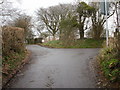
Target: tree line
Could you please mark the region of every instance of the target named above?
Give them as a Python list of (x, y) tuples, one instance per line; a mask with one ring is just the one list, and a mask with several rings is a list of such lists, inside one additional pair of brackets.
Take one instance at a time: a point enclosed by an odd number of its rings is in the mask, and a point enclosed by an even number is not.
[[(89, 37), (96, 39), (100, 39), (100, 38), (105, 36), (105, 30), (104, 25), (106, 21), (105, 16), (100, 13), (100, 2), (91, 2), (87, 4), (88, 3), (82, 2), (76, 2), (76, 4), (61, 4), (54, 6), (53, 6), (46, 8), (40, 8), (36, 11), (36, 15), (37, 19), (38, 20), (34, 21), (34, 17), (32, 17), (24, 13), (23, 13), (19, 10), (17, 10), (8, 5), (6, 8), (3, 8), (6, 10), (0, 11), (4, 14), (1, 14), (5, 19), (9, 17), (9, 20), (5, 25), (20, 27), (25, 29), (25, 36), (26, 40), (30, 38), (34, 38), (34, 32), (35, 28), (40, 34), (43, 37), (53, 36), (53, 40), (55, 40), (56, 36), (60, 38), (59, 39), (64, 41), (65, 40), (74, 41), (77, 35), (81, 39), (85, 38), (85, 34), (88, 38)], [(109, 18), (114, 14), (116, 14), (117, 18), (117, 23), (119, 23), (118, 20), (118, 9), (119, 3), (117, 2), (111, 2), (109, 6), (109, 14), (107, 18)], [(2, 2), (2, 3), (4, 7), (4, 3), (9, 3), (7, 2)], [(37, 24), (33, 23), (33, 21), (37, 23)], [(120, 25), (116, 24), (118, 28), (118, 26)], [(33, 31), (32, 29), (33, 27), (34, 29)], [(5, 21), (4, 19), (3, 23)], [(8, 0), (4, 0), (6, 1)]]
[[(37, 19), (38, 23), (37, 30), (40, 32), (44, 31), (44, 28), (48, 33), (53, 36), (53, 41), (57, 35), (60, 38), (58, 39), (63, 40), (71, 38), (70, 40), (75, 39), (76, 35), (78, 35), (80, 39), (81, 39), (85, 38), (85, 34), (87, 31), (87, 34), (86, 35), (92, 38), (96, 39), (100, 39), (100, 38), (105, 36), (105, 30), (104, 25), (106, 21), (105, 16), (106, 15), (102, 15), (100, 11), (100, 2), (92, 2), (88, 4), (84, 2), (77, 2), (77, 3), (73, 5), (71, 4), (61, 4), (54, 6), (53, 6), (46, 8), (42, 8), (38, 9), (36, 13), (37, 15)], [(109, 4), (109, 16), (108, 14), (107, 19), (109, 18), (116, 13), (117, 13), (118, 2), (112, 2), (110, 3)]]

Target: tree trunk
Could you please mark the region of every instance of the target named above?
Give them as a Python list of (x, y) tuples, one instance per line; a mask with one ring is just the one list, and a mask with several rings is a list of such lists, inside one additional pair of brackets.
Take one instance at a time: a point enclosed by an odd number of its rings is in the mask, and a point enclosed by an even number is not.
[(53, 36), (52, 40), (55, 40), (55, 34), (53, 34)]
[(94, 24), (92, 25), (93, 33), (92, 31), (93, 35), (92, 37), (95, 39), (100, 39), (101, 37), (102, 32), (103, 34), (103, 29), (104, 29), (102, 25), (100, 24)]
[(79, 30), (80, 39), (84, 39), (84, 30), (83, 25), (80, 25)]
[(62, 30), (60, 30), (59, 36), (59, 40), (62, 40)]

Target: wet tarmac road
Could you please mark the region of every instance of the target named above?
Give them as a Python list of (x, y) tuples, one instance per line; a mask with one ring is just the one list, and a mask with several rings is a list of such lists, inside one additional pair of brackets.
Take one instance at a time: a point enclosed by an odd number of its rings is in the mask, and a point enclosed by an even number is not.
[(92, 59), (98, 53), (99, 49), (54, 49), (46, 48), (36, 45), (30, 45), (26, 47), (32, 52), (30, 63), (25, 66), (21, 72), (17, 74), (17, 75), (10, 83), (10, 87), (13, 88), (95, 88), (96, 86), (95, 78), (94, 73), (90, 70), (90, 66), (89, 63)]

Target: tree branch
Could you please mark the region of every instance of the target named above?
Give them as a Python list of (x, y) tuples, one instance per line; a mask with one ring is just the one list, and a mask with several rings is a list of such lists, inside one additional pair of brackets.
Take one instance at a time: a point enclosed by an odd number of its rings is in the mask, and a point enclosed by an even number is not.
[[(108, 20), (115, 12), (115, 9), (112, 14), (107, 17)], [(103, 25), (106, 21), (105, 19), (102, 24)]]

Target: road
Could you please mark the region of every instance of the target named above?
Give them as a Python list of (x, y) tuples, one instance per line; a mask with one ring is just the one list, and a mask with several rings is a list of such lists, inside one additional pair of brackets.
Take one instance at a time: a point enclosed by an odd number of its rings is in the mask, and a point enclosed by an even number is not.
[(26, 47), (32, 52), (32, 53), (30, 62), (24, 67), (22, 71), (17, 74), (17, 75), (10, 83), (11, 88), (95, 88), (96, 86), (95, 77), (94, 72), (89, 68), (91, 67), (89, 64), (92, 59), (98, 54), (99, 49), (54, 49), (46, 48), (36, 45), (30, 45)]

